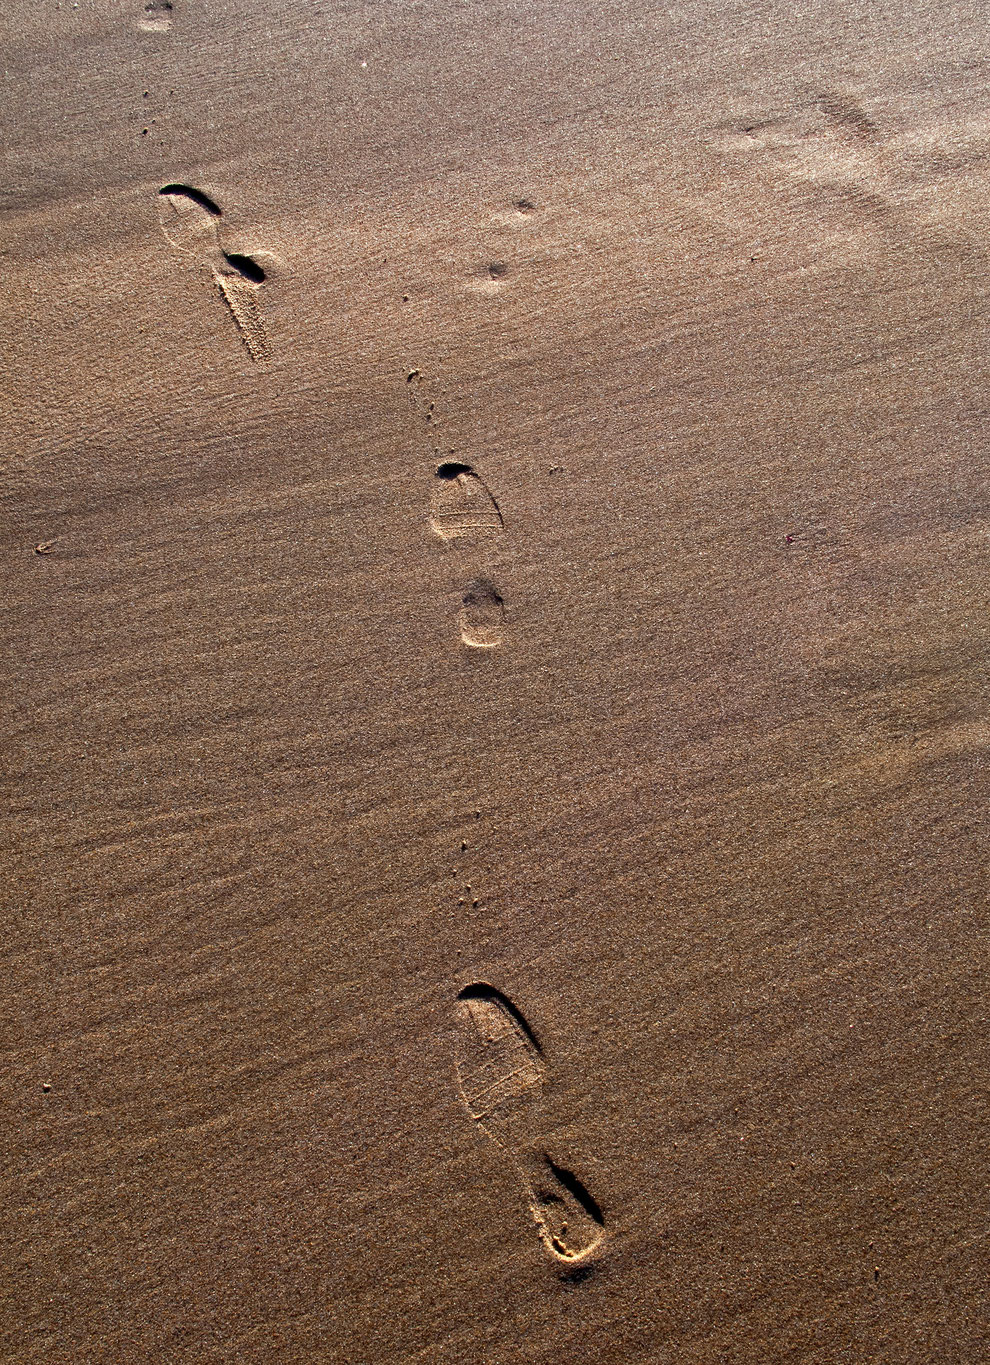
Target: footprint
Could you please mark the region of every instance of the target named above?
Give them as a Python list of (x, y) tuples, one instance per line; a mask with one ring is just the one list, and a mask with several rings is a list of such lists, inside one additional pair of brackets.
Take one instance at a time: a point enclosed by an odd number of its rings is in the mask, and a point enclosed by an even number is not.
[(241, 338), (253, 360), (264, 362), (270, 358), (267, 336), (259, 303), (259, 291), (266, 278), (266, 272), (254, 258), (240, 253), (226, 252), (220, 245), (219, 223), (223, 213), (218, 205), (203, 192), (192, 187), (175, 183), (164, 186), (159, 192), (160, 221), (165, 237), (176, 250), (209, 269), (221, 297), (229, 309)]
[(486, 580), (480, 578), (471, 581), (465, 590), (458, 620), (462, 642), (468, 646), (487, 649), (496, 647), (502, 643), (504, 632), (504, 603), (494, 586)]
[(884, 182), (887, 169), (884, 138), (881, 131), (865, 109), (851, 96), (838, 92), (828, 92), (771, 114), (735, 120), (724, 126), (727, 134), (726, 145), (737, 150), (764, 152), (796, 180), (860, 188)]
[[(494, 221), (517, 232), (521, 229), (533, 226), (537, 219), (539, 212), (539, 206), (533, 197), (519, 197), (513, 199), (504, 207), (496, 211), (493, 216)], [(494, 264), (498, 265), (497, 260)]]
[(434, 532), (443, 539), (483, 537), (499, 533), (503, 527), (503, 519), (494, 499), (484, 483), (468, 464), (448, 462), (438, 465), (433, 483), (430, 523)]
[(724, 126), (731, 144), (741, 148), (761, 147), (782, 154), (793, 154), (808, 151), (836, 154), (843, 147), (850, 149), (857, 143), (870, 145), (883, 141), (878, 128), (864, 108), (851, 96), (833, 90), (792, 105), (788, 109), (732, 120)]
[(139, 22), (139, 26), (147, 31), (158, 32), (167, 32), (171, 29), (173, 14), (173, 4), (168, 0), (149, 0), (144, 6), (143, 18)]
[(569, 1263), (583, 1259), (599, 1244), (604, 1232), (604, 1219), (600, 1208), (579, 1179), (532, 1144), (529, 1135), (532, 1115), (547, 1073), (539, 1041), (515, 1005), (499, 991), (484, 982), (464, 987), (458, 996), (457, 1013), (460, 1026), (457, 1074), (461, 1095), (470, 1116), (507, 1155), (519, 1172), (540, 1238), (552, 1256)]
[(820, 94), (817, 103), (824, 117), (834, 130), (841, 134), (870, 143), (880, 140), (880, 133), (874, 121), (856, 99), (844, 93), (833, 91)]
[(474, 271), (467, 279), (465, 286), (470, 292), (489, 294), (495, 294), (500, 292), (507, 278), (510, 274), (510, 267), (508, 263), (502, 260), (492, 260)]

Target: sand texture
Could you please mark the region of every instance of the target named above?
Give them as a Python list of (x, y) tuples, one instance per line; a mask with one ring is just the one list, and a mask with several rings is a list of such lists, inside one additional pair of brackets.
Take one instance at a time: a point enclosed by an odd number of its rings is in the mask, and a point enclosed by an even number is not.
[(3, 67), (0, 515), (4, 660), (0, 1360), (42, 1365), (985, 1365), (989, 1332), (987, 912), (990, 324), (990, 11), (983, 0), (773, 4), (436, 0), (8, 0), (0, 14)]

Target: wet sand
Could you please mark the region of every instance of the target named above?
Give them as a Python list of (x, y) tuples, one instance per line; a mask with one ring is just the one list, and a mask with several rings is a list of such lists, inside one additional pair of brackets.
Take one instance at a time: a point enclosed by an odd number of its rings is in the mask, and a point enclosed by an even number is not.
[(978, 1365), (987, 1335), (987, 414), (990, 281), (990, 25), (982, 5), (772, 6), (270, 4), (16, 4), (0, 18), (7, 73), (0, 326), (6, 345), (1, 536), (5, 633), (3, 1359), (20, 1362), (387, 1362)]

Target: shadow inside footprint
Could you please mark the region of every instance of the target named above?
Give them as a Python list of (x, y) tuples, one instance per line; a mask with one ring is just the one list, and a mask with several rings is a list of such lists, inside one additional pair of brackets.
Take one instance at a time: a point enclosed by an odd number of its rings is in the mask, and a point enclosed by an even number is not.
[(583, 1257), (600, 1241), (605, 1223), (601, 1209), (580, 1180), (571, 1172), (555, 1164), (549, 1157), (544, 1155), (541, 1163), (537, 1160), (531, 1161), (532, 1174), (533, 1212), (541, 1232), (550, 1249), (561, 1259), (572, 1261)]
[(222, 252), (225, 262), (230, 267), (244, 279), (250, 283), (257, 285), (265, 281), (266, 277), (266, 272), (254, 258), (243, 254)]
[(458, 620), (462, 642), (470, 647), (488, 649), (500, 646), (504, 637), (504, 606), (503, 599), (491, 583), (483, 579), (475, 579), (466, 587)]
[(168, 198), (175, 198), (186, 199), (198, 205), (213, 217), (220, 217), (222, 212), (218, 205), (205, 193), (191, 186), (173, 182), (164, 186), (159, 190), (159, 194)]

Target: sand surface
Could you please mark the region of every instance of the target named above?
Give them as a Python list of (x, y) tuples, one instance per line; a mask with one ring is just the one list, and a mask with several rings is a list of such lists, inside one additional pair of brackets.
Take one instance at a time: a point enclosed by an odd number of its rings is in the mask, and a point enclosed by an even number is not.
[(988, 1323), (987, 920), (988, 397), (990, 377), (990, 12), (981, 3), (730, 3), (233, 0), (8, 0), (0, 19), (4, 61), (0, 326), (4, 666), (2, 1359), (27, 1363), (558, 1365), (983, 1365)]

